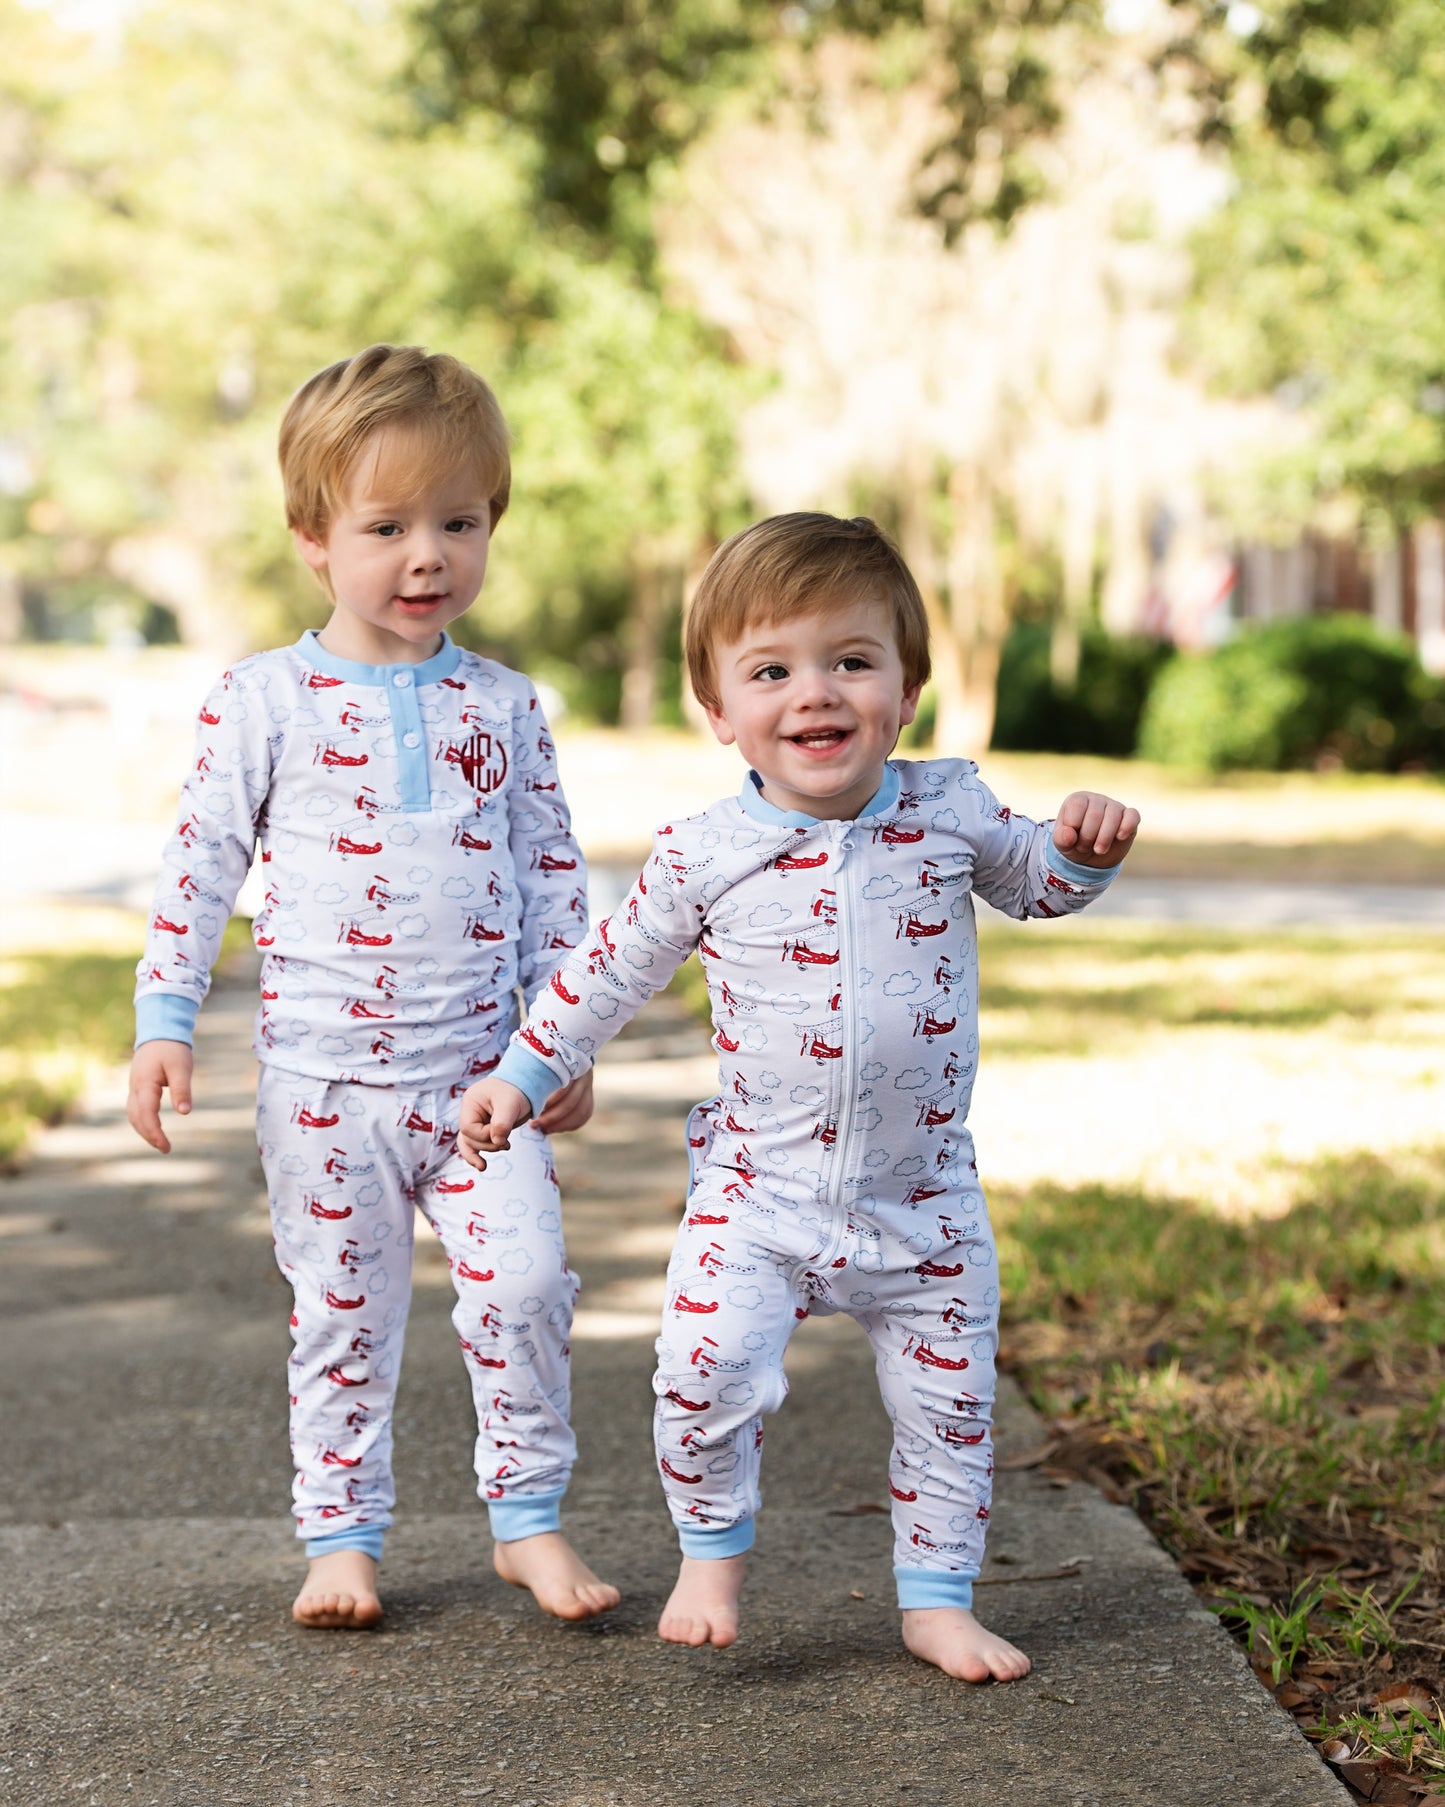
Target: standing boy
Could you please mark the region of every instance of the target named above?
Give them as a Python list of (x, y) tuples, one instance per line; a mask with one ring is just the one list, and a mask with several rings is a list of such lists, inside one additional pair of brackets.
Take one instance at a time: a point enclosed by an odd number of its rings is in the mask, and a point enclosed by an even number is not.
[(694, 1185), (670, 1266), (655, 1385), (658, 1464), (684, 1557), (658, 1630), (670, 1642), (730, 1644), (757, 1509), (762, 1417), (784, 1399), (783, 1350), (800, 1318), (844, 1310), (868, 1333), (895, 1436), (889, 1475), (903, 1639), (912, 1653), (970, 1682), (1025, 1675), (1028, 1657), (978, 1624), (970, 1611), (989, 1509), (999, 1269), (965, 1120), (978, 1055), (975, 893), (1015, 917), (1065, 915), (1096, 898), (1133, 842), (1138, 814), (1091, 792), (1072, 793), (1053, 824), (1036, 824), (1001, 807), (966, 759), (889, 760), (929, 671), (926, 621), (918, 589), (897, 551), (871, 521), (802, 514), (766, 520), (736, 536), (710, 562), (687, 620), (690, 679), (720, 741), (737, 746), (752, 768), (740, 794), (657, 833), (653, 855), (624, 906), (559, 967), (496, 1071), (463, 1099), (461, 1147), (481, 1167), (554, 1088), (586, 1072), (599, 1048), (696, 947), (708, 981), (722, 1086), (690, 1121)]
[(295, 1516), (311, 1562), (293, 1616), (307, 1626), (361, 1627), (381, 1617), (375, 1577), (394, 1502), (391, 1419), (409, 1302), (415, 1208), (443, 1240), (457, 1296), (455, 1313), (477, 1412), (476, 1468), (496, 1541), (497, 1571), (561, 1617), (585, 1618), (618, 1602), (562, 1539), (557, 1516), (576, 1450), (569, 1422), (568, 1338), (577, 1283), (566, 1262), (547, 1131), (577, 1128), (591, 1113), (586, 1082), (565, 1084), (515, 1140), (507, 1162), (480, 1179), (456, 1154), (457, 1101), (469, 1082), (494, 1068), (516, 1021), (515, 987), (530, 999), (585, 926), (584, 875), (535, 690), (523, 676), (455, 646), (443, 630), (475, 602), (509, 491), (508, 431), (491, 389), (457, 359), (382, 344), (317, 373), (294, 396), (281, 426), (280, 455), (292, 536), (333, 604), (325, 629), (237, 664), (208, 697), (138, 976), (129, 1121), (152, 1146), (169, 1151), (158, 1110), (164, 1088), (181, 1114), (190, 1110), (192, 1029), (232, 905), (259, 843), (267, 884), (252, 936), (262, 955), (258, 1129), (279, 1264), (294, 1290), (290, 1387)]

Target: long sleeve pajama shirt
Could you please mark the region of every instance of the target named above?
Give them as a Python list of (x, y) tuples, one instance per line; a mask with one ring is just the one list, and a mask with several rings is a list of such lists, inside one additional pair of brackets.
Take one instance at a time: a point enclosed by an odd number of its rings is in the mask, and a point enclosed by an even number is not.
[(762, 1415), (778, 1408), (786, 1392), (782, 1355), (795, 1324), (811, 1313), (848, 1312), (869, 1335), (894, 1436), (889, 1475), (900, 1605), (968, 1605), (980, 1564), (991, 1495), (991, 1425), (999, 1295), (996, 1253), (966, 1120), (978, 1053), (975, 893), (1013, 917), (1056, 917), (1083, 908), (1112, 877), (1059, 856), (1049, 829), (1004, 809), (965, 760), (895, 761), (858, 820), (819, 820), (773, 807), (751, 775), (740, 795), (658, 831), (650, 860), (623, 906), (567, 958), (535, 1003), (497, 1071), (536, 1103), (589, 1066), (599, 1049), (696, 948), (709, 986), (721, 1090), (691, 1115), (692, 1190), (671, 1263), (657, 1354), (655, 1436), (661, 1480), (685, 1553), (725, 1557), (749, 1548), (758, 1504)]
[(410, 1296), (413, 1209), (421, 1208), (444, 1243), (457, 1295), (455, 1314), (478, 1415), (477, 1471), (497, 1535), (511, 1539), (554, 1527), (573, 1459), (567, 1345), (576, 1286), (563, 1247), (555, 1174), (545, 1136), (526, 1129), (505, 1158), (480, 1175), (455, 1154), (457, 1102), (470, 1080), (495, 1068), (517, 1021), (516, 990), (530, 1000), (585, 929), (585, 877), (535, 690), (526, 679), (449, 641), (427, 662), (374, 667), (336, 658), (312, 635), (241, 662), (221, 679), (201, 710), (195, 763), (182, 792), (178, 827), (168, 846), (137, 983), (137, 1040), (190, 1039), (226, 921), (259, 844), (267, 886), (252, 933), (263, 958), (255, 1047), (262, 1066), (257, 1121), (279, 1263), (295, 1292), (290, 1383), (295, 1517), (312, 1550), (351, 1546), (377, 1553), (392, 1511), (391, 1417)]

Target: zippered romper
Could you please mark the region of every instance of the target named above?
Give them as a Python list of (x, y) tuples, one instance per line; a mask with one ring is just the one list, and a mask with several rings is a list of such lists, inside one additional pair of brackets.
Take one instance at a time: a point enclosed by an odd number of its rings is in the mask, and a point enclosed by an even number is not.
[(750, 1548), (759, 1495), (762, 1418), (785, 1398), (784, 1351), (795, 1324), (811, 1313), (848, 1312), (868, 1334), (894, 1436), (889, 1471), (899, 1601), (905, 1608), (970, 1604), (991, 1501), (991, 1435), (999, 1290), (995, 1248), (966, 1119), (978, 1053), (975, 893), (1014, 918), (1063, 916), (1097, 897), (1112, 876), (1062, 858), (1050, 830), (1002, 807), (967, 760), (893, 761), (870, 804), (855, 821), (818, 820), (772, 806), (751, 774), (740, 795), (657, 832), (652, 855), (624, 905), (569, 957), (537, 1000), (497, 1071), (533, 1101), (587, 1068), (601, 1047), (696, 947), (708, 982), (721, 1085), (689, 1120), (693, 1184), (670, 1266), (656, 1377), (656, 1459), (685, 1553), (724, 1557)]

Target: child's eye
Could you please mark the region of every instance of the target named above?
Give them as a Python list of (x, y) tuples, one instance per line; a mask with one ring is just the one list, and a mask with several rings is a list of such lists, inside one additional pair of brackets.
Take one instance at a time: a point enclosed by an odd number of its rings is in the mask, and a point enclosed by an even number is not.
[(459, 517), (445, 522), (444, 532), (455, 534), (465, 532), (474, 527), (476, 523), (469, 518)]
[(840, 666), (846, 671), (858, 671), (870, 669), (869, 661), (863, 655), (846, 655), (839, 662)]
[(789, 675), (786, 667), (776, 663), (767, 665), (757, 670), (754, 675), (756, 678), (763, 679), (773, 682), (784, 680)]
[(379, 537), (390, 538), (401, 533), (402, 529), (398, 523), (380, 523), (373, 530)]

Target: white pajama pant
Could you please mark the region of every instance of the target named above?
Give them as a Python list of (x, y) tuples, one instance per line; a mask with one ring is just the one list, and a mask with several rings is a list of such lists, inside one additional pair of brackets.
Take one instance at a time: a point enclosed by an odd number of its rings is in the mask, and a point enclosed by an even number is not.
[(655, 1443), (663, 1488), (686, 1555), (731, 1556), (751, 1547), (753, 1518), (759, 1508), (762, 1416), (779, 1408), (788, 1390), (782, 1359), (791, 1333), (807, 1315), (847, 1312), (871, 1339), (882, 1398), (894, 1429), (888, 1481), (895, 1541), (894, 1570), (901, 1607), (969, 1606), (982, 1557), (992, 1490), (991, 1426), (997, 1341), (998, 1269), (992, 1234), (981, 1193), (956, 1194), (947, 1213), (953, 1241), (924, 1261), (906, 1239), (916, 1231), (916, 1215), (900, 1205), (829, 1227), (817, 1215), (768, 1199), (760, 1186), (740, 1188), (733, 1172), (702, 1171), (671, 1259), (656, 1378)]
[(452, 1315), (471, 1382), (478, 1427), (474, 1463), (495, 1536), (506, 1541), (554, 1528), (576, 1452), (570, 1424), (569, 1336), (578, 1282), (566, 1262), (556, 1177), (546, 1136), (527, 1128), (514, 1133), (511, 1149), (478, 1173), (455, 1153), (456, 1103), (449, 1088), (415, 1090), (313, 1080), (264, 1066), (258, 1095), (258, 1139), (268, 1187), (277, 1261), (293, 1290), (290, 1426), (297, 1533), (323, 1548), (360, 1547), (376, 1555), (393, 1510), (392, 1417), (411, 1293), (414, 1210), (419, 1208), (443, 1243), (457, 1298)]

